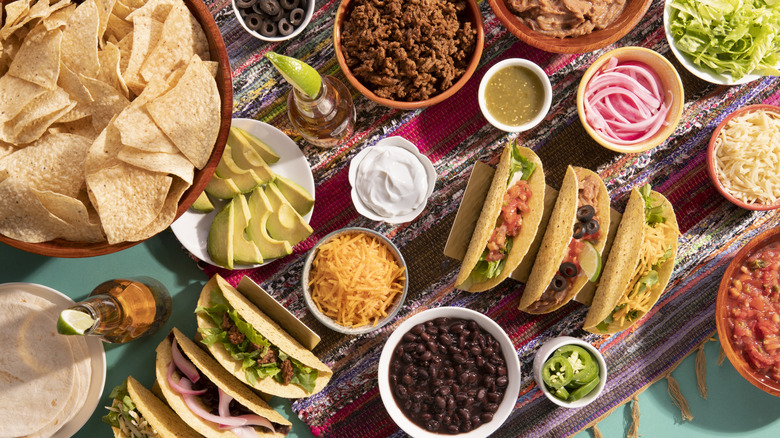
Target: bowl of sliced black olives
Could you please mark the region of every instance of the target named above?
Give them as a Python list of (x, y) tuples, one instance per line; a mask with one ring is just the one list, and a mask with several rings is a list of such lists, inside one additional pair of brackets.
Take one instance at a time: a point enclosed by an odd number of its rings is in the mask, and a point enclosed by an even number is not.
[(257, 38), (266, 41), (283, 41), (295, 37), (308, 25), (314, 12), (315, 0), (232, 0), (233, 9), (240, 23), (245, 30)]
[(514, 346), (504, 330), (494, 321), (482, 313), (460, 307), (441, 307), (420, 312), (410, 317), (395, 329), (383, 348), (378, 366), (378, 384), (382, 401), (390, 416), (402, 430), (411, 436), (419, 438), (430, 438), (450, 435), (465, 438), (486, 437), (499, 428), (509, 416), (516, 402), (521, 382), (520, 364)]

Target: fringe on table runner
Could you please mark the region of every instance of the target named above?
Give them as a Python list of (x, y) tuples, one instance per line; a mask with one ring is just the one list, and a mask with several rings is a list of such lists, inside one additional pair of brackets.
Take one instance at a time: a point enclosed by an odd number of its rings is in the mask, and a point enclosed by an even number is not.
[(594, 423), (592, 427), (594, 438), (603, 438), (603, 436), (599, 429), (598, 430), (597, 423), (595, 425)]
[(681, 411), (683, 421), (689, 421), (693, 419), (693, 417), (690, 411), (687, 401), (681, 391), (678, 383), (674, 377), (672, 376), (670, 371), (666, 376), (668, 384), (668, 392), (673, 402)]
[(634, 394), (632, 398), (633, 403), (631, 413), (632, 424), (631, 425), (628, 433), (627, 438), (639, 438), (639, 426), (640, 412), (638, 404), (638, 394)]
[(706, 400), (708, 395), (708, 391), (706, 383), (706, 357), (704, 347), (708, 340), (706, 340), (699, 345), (695, 361), (695, 369), (698, 389), (701, 397)]

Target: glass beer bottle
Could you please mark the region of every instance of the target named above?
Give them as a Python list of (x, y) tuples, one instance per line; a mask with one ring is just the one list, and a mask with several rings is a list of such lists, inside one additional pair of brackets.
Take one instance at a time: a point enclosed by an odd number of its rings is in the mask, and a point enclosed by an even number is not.
[(110, 343), (124, 343), (155, 332), (166, 323), (171, 313), (172, 300), (168, 291), (162, 283), (150, 277), (131, 277), (109, 280), (98, 285), (90, 294), (86, 300), (79, 302), (62, 312), (58, 324), (58, 331), (64, 319), (70, 322), (77, 321), (74, 332), (64, 334), (74, 334), (95, 335)]

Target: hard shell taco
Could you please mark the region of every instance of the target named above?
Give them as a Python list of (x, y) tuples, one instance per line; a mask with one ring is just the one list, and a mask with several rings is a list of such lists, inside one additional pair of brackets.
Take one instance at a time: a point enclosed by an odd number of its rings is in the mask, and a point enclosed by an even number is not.
[(111, 425), (115, 438), (170, 438), (174, 437), (187, 438), (194, 438), (201, 436), (191, 428), (183, 421), (163, 402), (131, 376), (123, 384), (114, 388), (110, 395), (112, 406), (108, 408), (110, 412), (103, 417), (103, 421)]
[(313, 354), (219, 275), (215, 274), (202, 290), (196, 310), (198, 330), (202, 337), (201, 341), (221, 365), (237, 378), (260, 392), (285, 398), (300, 398), (310, 396), (325, 387), (333, 372)]
[(156, 350), (156, 375), (160, 390), (167, 402), (180, 418), (201, 435), (210, 438), (282, 438), (290, 431), (291, 423), (273, 409), (253, 391), (235, 378), (194, 342), (182, 334), (178, 329), (174, 328), (171, 334), (160, 343)]
[(519, 146), (515, 141), (505, 147), (497, 167), (484, 204), (455, 282), (456, 288), (472, 292), (484, 291), (496, 286), (509, 276), (522, 261), (534, 239), (544, 210), (545, 180), (541, 159), (530, 149)]
[[(539, 314), (552, 312), (569, 302), (582, 288), (586, 283), (597, 279), (601, 255), (606, 243), (610, 219), (610, 199), (604, 184), (598, 175), (587, 169), (569, 166), (564, 179), (523, 294), (518, 307), (528, 313)], [(580, 263), (585, 255), (591, 263), (585, 266)]]
[(677, 251), (679, 230), (672, 204), (661, 194), (651, 190), (648, 184), (639, 189), (634, 188), (630, 196), (599, 284), (584, 323), (584, 329), (597, 334), (611, 334), (627, 329), (650, 310), (657, 301), (671, 278)]

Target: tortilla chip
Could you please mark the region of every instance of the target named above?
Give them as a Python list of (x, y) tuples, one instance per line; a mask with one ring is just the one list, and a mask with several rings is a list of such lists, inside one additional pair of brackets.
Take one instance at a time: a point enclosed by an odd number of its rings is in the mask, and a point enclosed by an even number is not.
[[(211, 291), (219, 291), (244, 320), (279, 349), (308, 367), (318, 370), (318, 376), (315, 382), (315, 387), (311, 393), (294, 384), (284, 385), (271, 378), (259, 379), (254, 386), (254, 389), (264, 393), (287, 398), (298, 398), (307, 397), (323, 389), (332, 376), (332, 370), (263, 312), (253, 303), (216, 273), (202, 289), (198, 302), (198, 306), (210, 306)], [(212, 356), (229, 372), (243, 382), (251, 386), (245, 376), (241, 362), (234, 359), (221, 343), (217, 342), (207, 347)], [(215, 327), (212, 320), (198, 312), (197, 317), (198, 328), (205, 329)]]
[(129, 34), (133, 29), (133, 24), (117, 16), (112, 13), (108, 18), (108, 21), (104, 36), (113, 36), (117, 40), (121, 40)]
[(118, 154), (118, 159), (132, 165), (152, 171), (160, 172), (178, 176), (188, 184), (192, 184), (194, 173), (194, 166), (181, 153), (177, 151), (173, 153), (159, 152), (152, 152), (138, 149), (131, 147), (123, 147)]
[(118, 158), (118, 154), (123, 146), (121, 142), (120, 133), (111, 121), (106, 127), (97, 137), (89, 147), (85, 163), (85, 174), (93, 174), (101, 169), (113, 167), (118, 165), (122, 162)]
[[(42, 21), (47, 30), (51, 30), (66, 26), (68, 21), (75, 10), (77, 5), (75, 4), (70, 4), (57, 11), (52, 13), (46, 17), (44, 17)], [(66, 3), (64, 0), (62, 3)]]
[(82, 83), (86, 86), (92, 96), (100, 96), (90, 104), (89, 112), (92, 116), (92, 120), (95, 130), (99, 132), (103, 130), (113, 118), (117, 114), (130, 105), (130, 101), (118, 90), (112, 86), (99, 80), (86, 77), (82, 75), (80, 79)]
[[(178, 329), (174, 327), (173, 334), (179, 347), (185, 357), (192, 361), (199, 371), (225, 393), (247, 408), (274, 423), (290, 427), (291, 423), (273, 409), (255, 393), (236, 379), (214, 360), (211, 356), (182, 334)], [(187, 407), (181, 395), (172, 388), (167, 378), (167, 370), (172, 361), (171, 344), (171, 339), (169, 335), (156, 347), (156, 376), (160, 389), (171, 408), (191, 427), (203, 436), (211, 438), (222, 438), (229, 432), (219, 430), (219, 426), (215, 423), (209, 422), (197, 416)], [(271, 433), (264, 428), (255, 427), (257, 437), (284, 437), (281, 432)]]
[(129, 100), (130, 95), (129, 90), (122, 76), (120, 67), (121, 53), (119, 49), (115, 44), (108, 42), (102, 50), (98, 52), (100, 63), (100, 71), (98, 79), (112, 86)]
[(89, 139), (93, 141), (98, 136), (98, 132), (94, 128), (90, 117), (85, 117), (72, 121), (63, 123), (59, 121), (49, 127), (49, 133), (61, 133), (78, 135)]
[(137, 9), (126, 17), (130, 21), (135, 21), (139, 15), (147, 15), (160, 22), (164, 22), (174, 4), (176, 4), (178, 0), (132, 0), (125, 3)]
[(8, 70), (8, 74), (28, 81), (37, 84), (50, 90), (56, 88), (60, 67), (60, 46), (62, 39), (62, 32), (58, 29), (47, 32), (44, 26), (38, 25), (26, 37)]
[(193, 430), (167, 405), (139, 382), (131, 376), (127, 380), (127, 390), (137, 409), (145, 420), (149, 423), (160, 436), (167, 436), (181, 438), (196, 438), (200, 436)]
[(10, 121), (6, 122), (5, 141), (17, 144), (22, 144), (29, 143), (41, 137), (50, 126), (75, 106), (76, 102), (71, 102), (66, 92), (59, 88), (46, 92), (39, 96), (29, 103), (25, 110)]
[(109, 17), (116, 1), (117, 0), (96, 0), (96, 5), (98, 13), (98, 40), (102, 42), (102, 37), (107, 27)]
[(485, 248), (490, 238), (496, 222), (500, 214), (504, 196), (508, 188), (507, 183), (510, 174), (512, 149), (515, 143), (510, 143), (505, 147), (499, 162), (479, 218), (462, 263), (461, 269), (455, 282), (457, 288), (473, 292), (484, 291), (496, 286), (508, 277), (522, 261), (535, 238), (544, 211), (545, 179), (542, 163), (538, 156), (530, 149), (524, 147), (516, 146), (523, 157), (536, 164), (536, 168), (529, 178), (528, 183), (531, 190), (530, 211), (523, 216), (521, 230), (519, 234), (514, 238), (512, 247), (507, 256), (504, 268), (499, 275), (489, 280), (478, 283), (469, 283), (469, 277)]
[(95, 0), (87, 0), (77, 6), (66, 25), (62, 39), (62, 60), (74, 73), (91, 78), (96, 78), (100, 69), (97, 52), (98, 46), (98, 31), (99, 21), (98, 10)]
[(46, 92), (48, 90), (42, 86), (8, 75), (0, 77), (0, 96), (4, 96), (0, 101), (0, 122), (4, 122), (12, 119), (18, 115), (32, 100)]
[(50, 191), (40, 191), (32, 189), (39, 201), (47, 211), (61, 220), (69, 226), (63, 227), (60, 233), (60, 237), (66, 240), (82, 242), (99, 242), (105, 240), (99, 221), (91, 216), (90, 212), (83, 202), (79, 199)]
[(140, 107), (134, 103), (117, 116), (115, 124), (122, 136), (122, 142), (126, 145), (141, 150), (149, 152), (166, 153), (170, 154), (179, 152), (178, 148), (171, 141), (154, 122), (148, 112), (144, 107)]
[(137, 95), (141, 93), (147, 82), (140, 75), (140, 69), (148, 54), (158, 42), (162, 31), (163, 23), (154, 19), (150, 14), (134, 15), (134, 27), (132, 32), (133, 38), (132, 43), (131, 54), (126, 68), (123, 72), (124, 79), (128, 87)]
[(9, 176), (0, 182), (0, 233), (10, 238), (30, 243), (38, 243), (48, 241), (60, 237), (68, 227), (66, 223), (52, 214), (41, 204), (33, 190), (28, 186), (27, 182), (13, 176)]
[[(175, 87), (159, 98), (147, 104), (147, 109), (156, 123), (191, 162), (199, 169), (203, 168), (210, 157), (216, 141), (220, 125), (220, 98), (215, 81), (202, 61), (196, 55), (189, 64), (184, 74)], [(193, 93), (192, 90), (199, 90), (199, 93)]]
[(151, 223), (161, 210), (172, 181), (171, 177), (159, 172), (152, 172), (119, 162), (120, 164), (87, 175), (86, 180), (91, 200), (98, 213), (109, 244), (113, 244), (130, 240), (128, 238)]
[(158, 216), (148, 225), (129, 238), (132, 241), (138, 241), (147, 239), (166, 229), (175, 219), (178, 208), (179, 201), (184, 193), (191, 185), (178, 178), (174, 178), (164, 204)]

